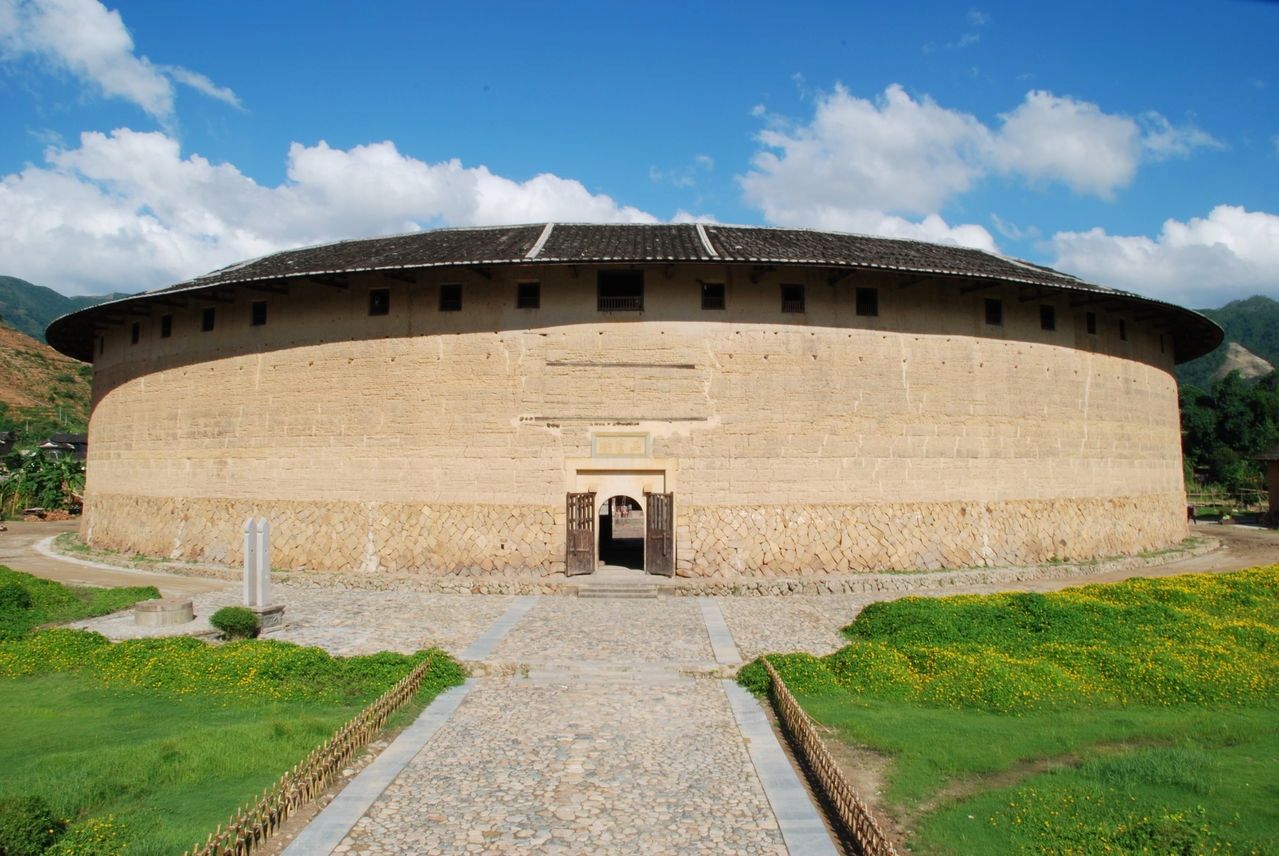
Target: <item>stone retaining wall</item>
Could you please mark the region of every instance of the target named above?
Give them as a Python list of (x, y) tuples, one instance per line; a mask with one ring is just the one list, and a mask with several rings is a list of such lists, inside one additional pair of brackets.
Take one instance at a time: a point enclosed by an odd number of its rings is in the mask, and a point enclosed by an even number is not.
[(1184, 498), (1178, 495), (995, 502), (906, 503), (777, 507), (693, 507), (680, 511), (678, 562), (680, 576), (713, 576), (774, 577), (812, 574), (840, 574), (872, 571), (982, 567), (1037, 564), (1056, 560), (1075, 561), (1163, 548), (1181, 541), (1187, 534)]
[(372, 573), (414, 572), (429, 575), (527, 574), (531, 569), (542, 575), (563, 572), (563, 511), (532, 506), (476, 505), (434, 505), (345, 501), (319, 502), (280, 500), (270, 502), (216, 498), (173, 498), (100, 494), (87, 497), (81, 529), (85, 541), (96, 548), (166, 557), (175, 560), (238, 564), (244, 521), (251, 516), (266, 516), (272, 524), (272, 567), (285, 569)]
[[(1095, 499), (747, 507), (678, 507), (678, 572), (680, 576), (721, 578), (826, 577), (877, 571), (1031, 565), (1059, 559), (1077, 561), (1163, 548), (1180, 542), (1186, 535), (1184, 503), (1178, 495)], [(81, 529), (86, 542), (97, 548), (199, 562), (238, 563), (243, 522), (250, 516), (266, 516), (272, 523), (273, 566), (280, 569), (467, 577), (541, 577), (564, 572), (564, 515), (561, 509), (528, 506), (354, 502), (261, 501), (90, 494)]]

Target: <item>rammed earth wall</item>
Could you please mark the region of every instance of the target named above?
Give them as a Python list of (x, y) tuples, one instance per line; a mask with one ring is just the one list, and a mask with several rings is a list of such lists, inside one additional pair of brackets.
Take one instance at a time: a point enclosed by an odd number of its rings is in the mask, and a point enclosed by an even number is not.
[[(84, 535), (92, 545), (186, 559), (236, 561), (241, 523), (252, 514), (272, 519), (276, 566), (347, 571), (495, 575), (563, 572), (565, 493), (631, 482), (674, 493), (679, 571), (685, 575), (751, 577), (1013, 564), (1139, 552), (1176, 543), (1185, 533), (1179, 422), (1171, 352), (1160, 332), (1131, 317), (1121, 337), (1117, 318), (1094, 307), (1095, 334), (1068, 295), (1026, 296), (1013, 285), (965, 294), (952, 284), (917, 283), (903, 289), (888, 274), (858, 273), (832, 284), (828, 271), (648, 266), (643, 313), (598, 313), (593, 267), (422, 273), (414, 284), (355, 274), (346, 288), (294, 283), (289, 293), (227, 291), (219, 302), (172, 307), (172, 337), (158, 336), (158, 317), (140, 319), (139, 344), (131, 345), (129, 325), (106, 331), (96, 358)], [(542, 283), (539, 309), (514, 309), (515, 284), (532, 279)], [(724, 281), (727, 309), (701, 310), (701, 281)], [(781, 313), (782, 283), (806, 287), (805, 313)], [(854, 289), (879, 288), (879, 315), (856, 315)], [(463, 310), (439, 312), (440, 284), (462, 284)], [(368, 316), (369, 289), (391, 288), (389, 314)], [(1003, 300), (1002, 324), (986, 324), (985, 299)], [(250, 301), (267, 300), (267, 325), (250, 325)], [(1055, 306), (1056, 329), (1041, 329), (1040, 305)], [(200, 332), (201, 311), (215, 308), (215, 330)]]

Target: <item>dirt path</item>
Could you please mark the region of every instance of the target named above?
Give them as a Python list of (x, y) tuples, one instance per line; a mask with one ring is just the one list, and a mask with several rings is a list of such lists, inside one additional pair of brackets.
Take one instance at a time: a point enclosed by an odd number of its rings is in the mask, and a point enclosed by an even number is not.
[(225, 580), (201, 577), (182, 576), (129, 569), (105, 564), (51, 556), (40, 551), (36, 546), (49, 538), (78, 529), (79, 520), (66, 521), (12, 521), (5, 524), (7, 530), (0, 533), (0, 565), (66, 584), (105, 587), (154, 585), (165, 597), (188, 596), (225, 589), (234, 584)]

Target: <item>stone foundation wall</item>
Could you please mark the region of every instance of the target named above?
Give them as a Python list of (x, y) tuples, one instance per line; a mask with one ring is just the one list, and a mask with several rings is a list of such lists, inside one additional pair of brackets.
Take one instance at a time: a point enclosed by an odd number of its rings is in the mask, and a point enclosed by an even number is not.
[(1096, 499), (1031, 500), (1014, 502), (971, 502), (816, 505), (796, 507), (692, 507), (680, 511), (678, 565), (681, 576), (732, 576), (755, 577), (804, 575), (816, 566), (822, 573), (839, 574), (876, 571), (1029, 565), (1057, 560), (1076, 561), (1161, 549), (1180, 542), (1187, 534), (1183, 496), (1143, 496)]
[[(1030, 565), (1059, 559), (1077, 561), (1168, 547), (1187, 537), (1183, 497), (1149, 496), (1096, 499), (736, 507), (678, 506), (678, 574), (691, 577), (744, 578), (838, 575), (873, 571)], [(562, 510), (529, 506), (184, 499), (99, 494), (88, 497), (82, 528), (85, 540), (96, 547), (184, 560), (239, 563), (242, 523), (250, 516), (267, 516), (272, 524), (273, 566), (286, 569), (436, 575), (529, 576), (564, 572), (564, 518)]]
[(197, 499), (97, 494), (86, 498), (81, 537), (95, 547), (180, 560), (237, 564), (241, 561), (243, 523), (251, 516), (266, 516), (271, 524), (272, 566), (285, 569), (377, 573), (417, 572), (434, 575), (526, 573), (531, 569), (548, 574), (564, 571), (563, 510), (525, 506), (477, 505), (433, 505), (368, 502), (252, 501), (223, 498)]

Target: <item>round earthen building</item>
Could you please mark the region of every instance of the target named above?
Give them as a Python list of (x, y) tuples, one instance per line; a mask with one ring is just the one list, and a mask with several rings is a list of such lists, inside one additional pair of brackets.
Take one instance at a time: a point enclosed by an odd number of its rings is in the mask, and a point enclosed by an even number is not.
[(226, 268), (172, 287), (98, 305), (56, 320), (46, 336), (59, 351), (95, 364), (83, 537), (95, 546), (185, 559), (235, 561), (244, 519), (256, 514), (272, 520), (275, 566), (294, 569), (515, 576), (592, 572), (602, 560), (689, 576), (793, 576), (898, 569), (1008, 565), (1138, 552), (1179, 542), (1186, 530), (1175, 364), (1208, 352), (1222, 339), (1214, 323), (1191, 311), (978, 250), (814, 231), (703, 225), (541, 225), (430, 231), (292, 250)]

